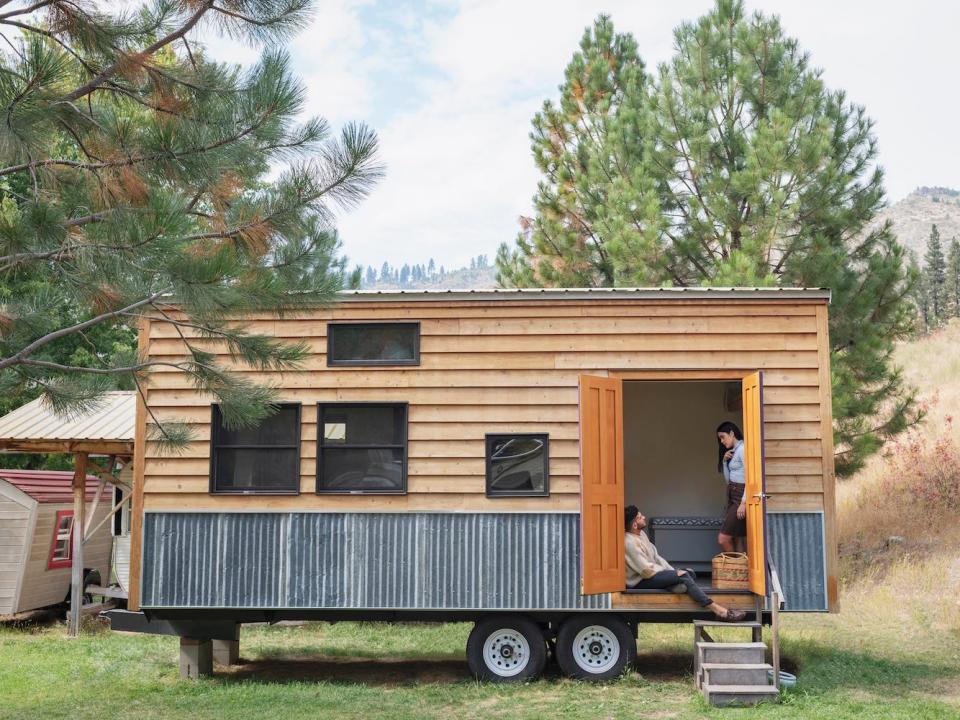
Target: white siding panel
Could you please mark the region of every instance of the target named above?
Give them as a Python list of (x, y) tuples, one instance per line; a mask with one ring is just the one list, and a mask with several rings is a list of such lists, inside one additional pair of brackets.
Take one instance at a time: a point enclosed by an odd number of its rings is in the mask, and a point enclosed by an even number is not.
[(23, 568), (27, 531), (32, 510), (4, 495), (0, 495), (0, 513), (3, 517), (0, 527), (0, 615), (9, 615), (15, 612), (16, 595)]

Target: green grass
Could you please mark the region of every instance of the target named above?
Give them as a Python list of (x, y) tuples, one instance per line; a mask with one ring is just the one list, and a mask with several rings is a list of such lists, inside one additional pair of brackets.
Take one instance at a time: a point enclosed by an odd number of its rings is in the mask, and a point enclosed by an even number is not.
[(690, 626), (648, 626), (641, 629), (638, 666), (617, 682), (595, 685), (562, 679), (552, 668), (542, 680), (524, 685), (489, 685), (470, 680), (463, 653), (469, 625), (310, 624), (290, 627), (245, 626), (241, 636), (242, 665), (198, 682), (178, 679), (176, 638), (114, 634), (91, 621), (80, 639), (66, 640), (63, 624), (0, 629), (0, 718), (219, 718), (409, 718), (619, 718), (856, 718), (960, 718), (960, 646), (955, 635), (865, 623), (860, 631), (861, 617), (843, 615), (786, 616), (782, 644), (786, 667), (801, 676), (797, 690), (785, 693), (781, 703), (752, 709), (715, 709), (707, 707), (693, 689), (690, 670), (692, 634)]

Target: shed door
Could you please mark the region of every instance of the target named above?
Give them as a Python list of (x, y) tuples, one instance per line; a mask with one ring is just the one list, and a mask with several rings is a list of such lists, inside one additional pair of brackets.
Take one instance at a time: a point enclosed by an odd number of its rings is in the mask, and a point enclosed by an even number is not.
[(749, 560), (749, 589), (757, 595), (766, 595), (765, 515), (766, 507), (764, 472), (763, 429), (763, 402), (762, 371), (745, 376), (742, 382), (745, 465), (745, 482), (747, 537), (747, 548)]
[(623, 391), (621, 379), (583, 375), (579, 377), (580, 391), (580, 454), (581, 476), (580, 508), (581, 530), (581, 594), (623, 591), (625, 584), (624, 534)]

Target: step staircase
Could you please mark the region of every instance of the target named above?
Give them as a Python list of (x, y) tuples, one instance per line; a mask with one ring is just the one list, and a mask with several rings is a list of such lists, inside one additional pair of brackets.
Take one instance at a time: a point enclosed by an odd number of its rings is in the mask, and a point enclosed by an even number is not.
[[(772, 666), (765, 661), (767, 646), (762, 640), (762, 624), (756, 621), (735, 623), (716, 621), (695, 620), (694, 627), (695, 684), (709, 704), (715, 706), (740, 705), (752, 705), (779, 698), (779, 690), (773, 683), (771, 676)], [(725, 627), (749, 628), (751, 632), (751, 642), (716, 642), (706, 628)]]

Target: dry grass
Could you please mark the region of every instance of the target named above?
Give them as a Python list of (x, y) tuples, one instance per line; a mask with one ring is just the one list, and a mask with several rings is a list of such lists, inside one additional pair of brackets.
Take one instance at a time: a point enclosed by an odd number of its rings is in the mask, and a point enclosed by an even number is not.
[(901, 346), (897, 351), (897, 362), (903, 366), (907, 380), (920, 389), (920, 397), (928, 413), (924, 423), (891, 443), (856, 476), (838, 486), (838, 514), (844, 603), (855, 602), (897, 621), (946, 629), (960, 635), (960, 529), (960, 512), (960, 322), (955, 322), (931, 335)]

